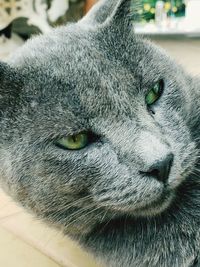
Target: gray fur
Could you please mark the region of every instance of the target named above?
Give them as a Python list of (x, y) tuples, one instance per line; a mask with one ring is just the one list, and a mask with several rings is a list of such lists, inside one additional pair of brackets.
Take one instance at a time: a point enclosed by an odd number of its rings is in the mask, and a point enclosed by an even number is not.
[[(110, 267), (191, 267), (198, 258), (200, 243), (200, 194), (199, 155), (200, 81), (187, 75), (164, 51), (145, 39), (134, 35), (129, 13), (130, 0), (102, 0), (78, 23), (56, 29), (48, 34), (39, 36), (29, 41), (5, 63), (0, 64), (1, 97), (0, 130), (1, 134), (0, 145), (0, 170), (2, 187), (18, 202), (28, 210), (47, 223), (62, 230), (66, 234), (77, 240), (100, 260)], [(60, 137), (70, 135), (83, 130), (93, 131), (98, 137), (96, 141), (80, 151), (70, 151), (61, 149), (55, 146), (55, 141)], [(175, 155), (167, 186), (148, 175), (141, 175), (141, 171), (146, 172), (154, 162), (165, 157), (169, 152)], [(153, 107), (154, 115), (146, 108), (145, 95), (160, 78), (165, 80), (165, 90), (158, 102)]]

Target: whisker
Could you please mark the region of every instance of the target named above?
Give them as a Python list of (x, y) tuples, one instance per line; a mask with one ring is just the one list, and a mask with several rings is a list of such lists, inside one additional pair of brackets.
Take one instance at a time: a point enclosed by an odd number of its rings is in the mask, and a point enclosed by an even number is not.
[(68, 224), (67, 225), (66, 227), (68, 227), (77, 222), (77, 220), (83, 217), (84, 216), (86, 216), (90, 214), (99, 209), (101, 209), (101, 207), (96, 207), (96, 208), (91, 210), (91, 211), (85, 213), (79, 216), (79, 218), (77, 218)]
[(91, 204), (86, 206), (77, 211), (76, 211), (73, 213), (68, 217), (69, 220), (73, 219), (77, 214), (78, 216), (80, 212), (80, 215), (82, 213), (86, 210), (91, 209), (89, 208), (95, 207), (95, 204), (93, 203)]
[(108, 212), (108, 210), (106, 210), (102, 218), (101, 219), (100, 223), (102, 223), (104, 220)]
[(110, 218), (103, 226), (100, 230), (100, 232), (104, 232), (103, 231), (110, 222), (111, 222), (115, 215), (115, 213), (113, 214), (112, 215)]
[(64, 205), (59, 207), (59, 210), (58, 207), (52, 208), (50, 206), (50, 210), (48, 211), (53, 211), (51, 212), (55, 211), (57, 212), (69, 209), (77, 205), (82, 203), (84, 201), (92, 199), (92, 196), (88, 195), (90, 196), (86, 196), (78, 199), (69, 203), (66, 204), (68, 205), (64, 204)]

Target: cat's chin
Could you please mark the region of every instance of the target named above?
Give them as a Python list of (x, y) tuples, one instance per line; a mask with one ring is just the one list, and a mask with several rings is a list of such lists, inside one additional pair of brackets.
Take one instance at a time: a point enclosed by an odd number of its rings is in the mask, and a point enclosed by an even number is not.
[(172, 203), (175, 197), (175, 194), (171, 192), (166, 193), (168, 194), (163, 195), (157, 200), (151, 203), (150, 203), (143, 207), (137, 208), (131, 212), (130, 212), (132, 216), (139, 217), (151, 217), (156, 216), (162, 213), (168, 209)]
[(117, 209), (119, 213), (125, 214), (129, 214), (129, 216), (140, 217), (151, 217), (156, 216), (162, 213), (168, 209), (172, 203), (175, 197), (175, 193), (171, 191), (166, 191), (168, 192), (163, 193), (159, 198), (154, 201), (149, 203), (146, 205), (138, 207), (130, 207), (132, 206), (116, 208), (115, 206), (114, 210), (117, 211)]

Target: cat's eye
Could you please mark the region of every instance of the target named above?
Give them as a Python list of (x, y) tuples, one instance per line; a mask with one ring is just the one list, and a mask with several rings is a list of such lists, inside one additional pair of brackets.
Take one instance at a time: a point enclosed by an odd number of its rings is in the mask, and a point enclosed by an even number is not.
[(164, 89), (164, 82), (165, 81), (161, 80), (155, 84), (147, 94), (145, 98), (145, 101), (148, 106), (153, 105), (160, 97)]
[(56, 145), (64, 149), (71, 150), (79, 150), (85, 148), (89, 143), (89, 134), (86, 132), (82, 132), (74, 135), (71, 135), (66, 137), (62, 137), (62, 138), (56, 141)]

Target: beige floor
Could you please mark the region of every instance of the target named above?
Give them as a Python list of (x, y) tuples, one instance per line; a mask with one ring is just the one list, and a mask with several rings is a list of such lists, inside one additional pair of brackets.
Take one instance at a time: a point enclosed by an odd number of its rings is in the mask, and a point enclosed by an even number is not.
[(2, 228), (0, 228), (0, 245), (1, 249), (0, 256), (0, 262), (1, 266), (10, 267), (16, 266), (25, 267), (41, 267), (45, 266), (52, 267), (59, 267), (59, 265), (39, 251), (32, 246), (30, 246), (14, 235), (7, 231)]
[[(0, 267), (56, 267), (60, 266), (71, 267), (97, 267), (97, 266), (89, 255), (82, 252), (80, 248), (70, 240), (58, 233), (54, 230), (50, 229), (46, 226), (41, 224), (23, 211), (18, 207), (7, 197), (0, 191)], [(188, 69), (188, 71), (194, 74), (200, 74), (200, 40), (187, 41), (169, 40), (156, 41), (169, 51), (169, 53)]]
[(42, 224), (25, 212), (19, 207), (8, 197), (0, 190), (0, 248), (1, 246), (0, 255), (0, 266), (7, 267), (41, 267), (56, 267), (60, 266), (69, 267), (97, 267), (92, 258), (81, 250), (76, 244), (53, 229), (48, 228), (46, 225)]

